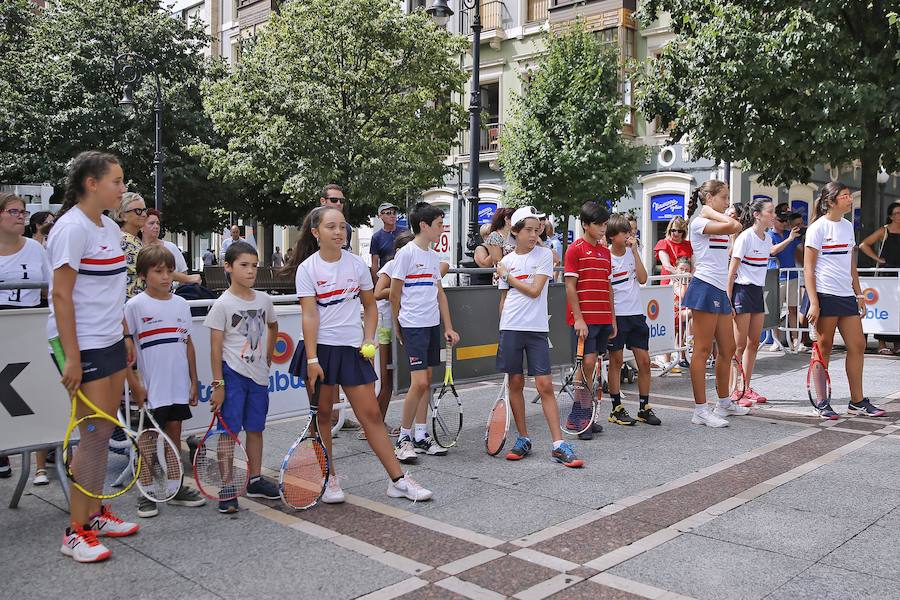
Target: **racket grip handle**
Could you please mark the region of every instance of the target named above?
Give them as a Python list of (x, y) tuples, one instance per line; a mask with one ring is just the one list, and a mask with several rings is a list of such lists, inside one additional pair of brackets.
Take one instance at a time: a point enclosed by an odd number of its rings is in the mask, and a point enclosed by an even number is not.
[(65, 363), (65, 354), (59, 337), (55, 337), (51, 339), (50, 338), (49, 342), (55, 362), (56, 362), (60, 370), (64, 369)]

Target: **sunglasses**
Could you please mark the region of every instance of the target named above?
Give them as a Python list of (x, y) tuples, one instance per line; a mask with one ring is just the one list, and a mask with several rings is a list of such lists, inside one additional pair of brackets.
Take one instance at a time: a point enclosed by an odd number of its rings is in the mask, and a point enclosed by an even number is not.
[(124, 211), (127, 212), (125, 213), (132, 212), (137, 216), (141, 216), (145, 215), (148, 211), (150, 209), (146, 208), (135, 208)]
[(381, 211), (380, 215), (395, 216), (397, 213), (397, 211), (392, 209), (388, 209), (388, 210)]
[(341, 204), (345, 202), (345, 198), (341, 197), (326, 197), (325, 199), (329, 202), (335, 204), (341, 203)]
[(11, 215), (13, 218), (17, 218), (21, 217), (27, 219), (29, 218), (31, 214), (29, 211), (21, 209), (8, 209), (4, 211)]
[(673, 234), (682, 234), (682, 235), (686, 233), (686, 230), (680, 229), (672, 229), (670, 232)]

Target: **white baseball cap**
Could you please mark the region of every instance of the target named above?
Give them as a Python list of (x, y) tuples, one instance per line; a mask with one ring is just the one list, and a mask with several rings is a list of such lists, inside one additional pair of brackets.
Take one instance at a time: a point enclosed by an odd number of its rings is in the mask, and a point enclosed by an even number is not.
[(526, 206), (516, 209), (511, 218), (511, 226), (515, 227), (518, 224), (528, 218), (538, 218), (538, 219), (546, 217), (546, 214), (540, 212), (532, 206)]

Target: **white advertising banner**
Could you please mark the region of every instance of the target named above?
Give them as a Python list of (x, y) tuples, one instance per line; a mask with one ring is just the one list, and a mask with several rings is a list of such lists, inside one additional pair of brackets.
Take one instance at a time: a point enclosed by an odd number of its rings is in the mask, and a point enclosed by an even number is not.
[(641, 301), (650, 331), (649, 352), (651, 356), (676, 349), (675, 330), (674, 293), (671, 285), (665, 286), (642, 286), (640, 292)]
[(865, 305), (866, 312), (862, 320), (863, 332), (875, 334), (883, 333), (890, 334), (900, 334), (900, 278), (884, 277), (860, 277), (860, 284)]

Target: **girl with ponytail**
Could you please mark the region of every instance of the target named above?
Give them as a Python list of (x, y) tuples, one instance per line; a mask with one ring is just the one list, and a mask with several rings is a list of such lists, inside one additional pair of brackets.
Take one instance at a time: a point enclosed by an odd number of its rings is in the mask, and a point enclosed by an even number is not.
[(738, 235), (732, 251), (728, 279), (728, 295), (732, 303), (734, 314), (734, 335), (737, 345), (735, 357), (743, 366), (746, 391), (736, 389), (730, 399), (744, 407), (765, 403), (767, 399), (756, 392), (750, 385), (756, 359), (765, 312), (763, 290), (770, 257), (785, 249), (800, 233), (796, 228), (790, 232), (789, 236), (777, 245), (773, 245), (772, 239), (767, 235), (767, 230), (774, 226), (775, 214), (773, 203), (770, 198), (756, 198), (748, 205), (741, 216), (743, 232)]
[[(729, 381), (731, 359), (735, 351), (732, 310), (727, 290), (729, 251), (731, 244), (730, 236), (742, 230), (740, 223), (724, 214), (728, 206), (729, 188), (723, 181), (709, 180), (691, 194), (687, 216), (693, 215), (702, 204), (698, 214), (690, 221), (689, 230), (695, 265), (694, 275), (682, 300), (682, 306), (691, 309), (694, 335), (694, 347), (690, 368), (692, 385), (696, 407), (691, 423), (715, 427), (728, 426), (725, 416), (747, 414), (750, 409), (736, 405), (730, 398)], [(715, 338), (717, 344), (716, 379), (718, 402), (714, 410), (707, 405), (705, 368)]]
[[(127, 365), (133, 362), (134, 350), (124, 319), (126, 260), (120, 244), (121, 231), (117, 224), (103, 213), (119, 206), (125, 190), (123, 171), (116, 157), (105, 153), (90, 151), (81, 153), (70, 163), (64, 202), (48, 238), (47, 251), (52, 272), (50, 287), (50, 312), (47, 329), (50, 340), (57, 338), (64, 351), (64, 364), (58, 366), (62, 375), (61, 382), (71, 397), (79, 388), (101, 410), (115, 415), (121, 401)], [(61, 552), (79, 562), (98, 562), (109, 557), (111, 551), (97, 541), (97, 535), (126, 536), (137, 532), (140, 526), (117, 519), (100, 500), (83, 494), (73, 486), (70, 491), (70, 526), (63, 537)], [(85, 481), (84, 472), (106, 472), (108, 442), (113, 427), (82, 431), (80, 444), (72, 463), (75, 480)]]
[[(847, 351), (845, 365), (850, 391), (848, 414), (882, 418), (886, 412), (871, 403), (863, 394), (863, 372), (865, 337), (862, 331), (861, 316), (866, 310), (858, 276), (855, 252), (855, 236), (852, 223), (843, 217), (854, 208), (850, 190), (839, 182), (830, 182), (823, 187), (815, 204), (816, 219), (808, 227), (805, 239), (804, 274), (807, 295), (803, 298), (800, 309), (815, 328), (818, 335), (818, 348), (826, 365), (833, 345), (835, 330), (839, 329)], [(827, 401), (816, 408), (823, 419), (835, 420), (839, 416)]]

